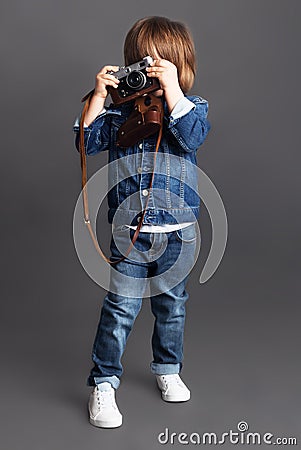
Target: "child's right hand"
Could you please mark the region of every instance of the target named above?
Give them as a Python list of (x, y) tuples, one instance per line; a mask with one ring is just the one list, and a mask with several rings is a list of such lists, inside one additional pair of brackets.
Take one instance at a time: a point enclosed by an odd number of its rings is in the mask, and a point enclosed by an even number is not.
[(118, 78), (113, 77), (115, 76), (106, 72), (111, 71), (115, 72), (119, 70), (119, 66), (113, 66), (107, 65), (109, 66), (104, 66), (96, 76), (95, 88), (94, 95), (101, 98), (106, 98), (108, 94), (107, 87), (108, 86), (112, 86), (117, 89), (119, 82)]

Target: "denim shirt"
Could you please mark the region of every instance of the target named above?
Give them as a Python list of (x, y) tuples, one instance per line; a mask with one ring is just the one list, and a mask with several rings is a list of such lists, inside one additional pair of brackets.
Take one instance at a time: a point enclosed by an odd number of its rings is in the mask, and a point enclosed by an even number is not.
[[(181, 223), (194, 221), (198, 218), (200, 209), (200, 198), (198, 192), (198, 180), (196, 154), (197, 149), (202, 145), (211, 127), (207, 118), (208, 112), (208, 101), (198, 96), (185, 96), (179, 110), (178, 103), (170, 114), (164, 100), (164, 111), (163, 132), (155, 163), (155, 173), (152, 187), (143, 224), (157, 225)], [(141, 140), (131, 147), (123, 148), (116, 145), (118, 129), (127, 119), (133, 109), (134, 100), (118, 106), (112, 104), (99, 114), (90, 125), (84, 128), (86, 155), (94, 155), (105, 150), (109, 150), (109, 170), (108, 203), (109, 207), (108, 216), (109, 223), (115, 222), (120, 225), (125, 224), (137, 225), (140, 219), (145, 206), (154, 165), (154, 155), (157, 139), (157, 134)], [(76, 134), (75, 143), (79, 152), (79, 118), (74, 125), (73, 129)]]

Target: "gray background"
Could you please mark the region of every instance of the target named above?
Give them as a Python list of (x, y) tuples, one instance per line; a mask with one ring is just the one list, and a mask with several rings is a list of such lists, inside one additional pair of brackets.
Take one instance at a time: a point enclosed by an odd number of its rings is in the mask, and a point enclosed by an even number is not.
[[(12, 1), (2, 6), (1, 23), (1, 183), (1, 253), (2, 257), (1, 304), (1, 448), (11, 450), (154, 449), (158, 448), (157, 435), (167, 427), (174, 432), (226, 432), (242, 420), (248, 421), (251, 431), (270, 432), (277, 436), (295, 436), (300, 440), (300, 286), (297, 272), (300, 260), (300, 60), (300, 2), (268, 0), (151, 1), (143, 3), (134, 0), (106, 2), (92, 0)], [(169, 404), (162, 401), (149, 368), (151, 357), (150, 339), (153, 321), (147, 299), (133, 330), (123, 359), (125, 372), (116, 398), (125, 420), (122, 428), (113, 430), (97, 429), (88, 424), (86, 406), (90, 389), (84, 384), (91, 365), (90, 354), (102, 301), (105, 292), (88, 277), (79, 263), (73, 244), (72, 227), (73, 210), (80, 190), (80, 160), (73, 144), (72, 124), (81, 107), (80, 97), (93, 87), (95, 74), (105, 63), (121, 64), (124, 36), (134, 21), (147, 15), (162, 15), (187, 22), (192, 31), (198, 54), (198, 76), (192, 92), (209, 99), (212, 132), (198, 154), (199, 165), (210, 177), (222, 195), (229, 221), (229, 240), (223, 261), (213, 278), (204, 285), (199, 285), (198, 278), (210, 245), (210, 222), (205, 209), (201, 220), (203, 249), (189, 281), (183, 377), (192, 391), (192, 400), (184, 404)], [(105, 209), (98, 222), (102, 228), (101, 243), (106, 250), (109, 233)], [(90, 175), (107, 161), (104, 153), (88, 160)]]

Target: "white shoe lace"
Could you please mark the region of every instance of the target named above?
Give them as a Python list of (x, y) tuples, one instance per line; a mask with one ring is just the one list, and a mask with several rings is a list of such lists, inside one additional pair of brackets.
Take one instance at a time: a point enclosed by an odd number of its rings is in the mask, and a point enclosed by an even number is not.
[(96, 393), (98, 409), (100, 409), (102, 407), (110, 407), (116, 410), (117, 408), (114, 397), (114, 393), (113, 389), (102, 391), (97, 388), (96, 389)]
[(170, 384), (176, 384), (183, 388), (185, 386), (183, 382), (178, 374), (170, 374), (166, 375), (162, 375), (161, 378), (165, 383), (166, 387), (167, 386)]

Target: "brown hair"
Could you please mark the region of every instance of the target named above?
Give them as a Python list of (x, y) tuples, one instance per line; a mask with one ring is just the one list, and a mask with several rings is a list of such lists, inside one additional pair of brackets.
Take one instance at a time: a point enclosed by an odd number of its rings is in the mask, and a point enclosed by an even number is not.
[(164, 17), (154, 16), (141, 19), (136, 22), (129, 31), (125, 39), (124, 46), (124, 53), (125, 65), (133, 64), (149, 54), (155, 59), (157, 55), (159, 58), (166, 59), (173, 63), (177, 68), (180, 87), (185, 94), (191, 89), (193, 84), (196, 70), (195, 51), (193, 40), (189, 31), (183, 23), (177, 22)]

